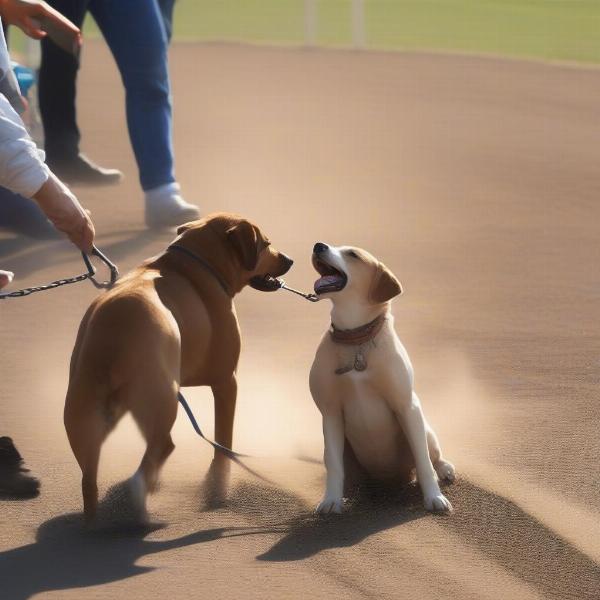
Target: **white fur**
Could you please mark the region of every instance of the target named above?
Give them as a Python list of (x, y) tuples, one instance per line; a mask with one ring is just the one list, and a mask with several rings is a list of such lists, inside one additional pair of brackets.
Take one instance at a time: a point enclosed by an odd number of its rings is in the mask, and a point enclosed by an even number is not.
[[(344, 444), (347, 439), (361, 465), (375, 477), (392, 478), (410, 463), (412, 454), (426, 509), (433, 511), (450, 511), (453, 507), (439, 489), (438, 479), (454, 480), (454, 467), (443, 459), (436, 435), (426, 421), (419, 399), (413, 388), (413, 370), (408, 354), (395, 332), (389, 302), (373, 305), (368, 299), (368, 290), (378, 263), (373, 257), (361, 250), (362, 261), (347, 256), (348, 247), (329, 247), (329, 251), (318, 256), (346, 274), (349, 280), (343, 290), (321, 295), (333, 302), (331, 314), (332, 323), (339, 329), (357, 329), (385, 312), (386, 320), (373, 345), (366, 350), (367, 370), (361, 371), (353, 370), (340, 376), (334, 371), (345, 363), (353, 349), (333, 343), (329, 334), (325, 334), (316, 353), (310, 376), (310, 386), (314, 401), (322, 414), (325, 451), (324, 458), (327, 471), (326, 490), (316, 510), (323, 513), (343, 511), (344, 469)], [(407, 452), (403, 440), (408, 443), (411, 452)]]
[(129, 486), (131, 497), (133, 507), (140, 516), (144, 517), (146, 514), (146, 508), (147, 488), (143, 474), (138, 469), (129, 480)]

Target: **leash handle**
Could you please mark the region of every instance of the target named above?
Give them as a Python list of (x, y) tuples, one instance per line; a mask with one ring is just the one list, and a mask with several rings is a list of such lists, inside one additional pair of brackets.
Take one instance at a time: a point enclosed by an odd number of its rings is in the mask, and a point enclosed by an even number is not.
[(104, 254), (94, 245), (92, 249), (91, 255), (100, 259), (108, 268), (110, 272), (110, 278), (108, 281), (98, 282), (95, 278), (97, 270), (86, 253), (82, 251), (83, 260), (88, 270), (87, 277), (97, 289), (104, 289), (112, 287), (116, 281), (119, 275), (118, 267)]

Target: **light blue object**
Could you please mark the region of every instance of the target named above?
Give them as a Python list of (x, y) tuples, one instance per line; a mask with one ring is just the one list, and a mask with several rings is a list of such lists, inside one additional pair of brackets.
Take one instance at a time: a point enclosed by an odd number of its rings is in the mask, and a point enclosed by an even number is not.
[(29, 91), (36, 82), (36, 76), (34, 70), (12, 61), (12, 67), (18, 82), (21, 93), (22, 96), (28, 97)]

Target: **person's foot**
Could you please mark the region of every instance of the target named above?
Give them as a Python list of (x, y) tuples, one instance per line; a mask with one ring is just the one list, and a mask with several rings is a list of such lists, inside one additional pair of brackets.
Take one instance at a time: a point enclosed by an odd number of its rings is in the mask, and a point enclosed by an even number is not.
[(0, 497), (9, 498), (31, 498), (38, 495), (40, 484), (39, 480), (29, 474), (29, 470), (24, 467), (24, 462), (10, 437), (0, 437)]
[(77, 156), (67, 159), (56, 160), (47, 158), (47, 164), (57, 177), (66, 183), (71, 184), (81, 184), (94, 186), (113, 185), (118, 183), (122, 180), (123, 175), (119, 170), (100, 167), (83, 154), (78, 154)]
[(14, 277), (14, 273), (7, 271), (0, 270), (0, 289), (1, 289), (10, 283), (11, 283)]
[(145, 218), (147, 226), (152, 228), (175, 227), (184, 223), (198, 219), (200, 216), (200, 212), (197, 206), (188, 203), (180, 196), (180, 185), (174, 182), (145, 191)]

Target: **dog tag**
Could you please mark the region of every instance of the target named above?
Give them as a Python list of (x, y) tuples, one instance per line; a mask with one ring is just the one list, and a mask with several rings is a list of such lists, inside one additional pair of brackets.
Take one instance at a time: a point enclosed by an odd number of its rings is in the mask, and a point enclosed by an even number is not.
[(367, 363), (365, 358), (361, 351), (359, 351), (356, 355), (354, 365), (354, 369), (357, 371), (364, 371), (367, 367)]

